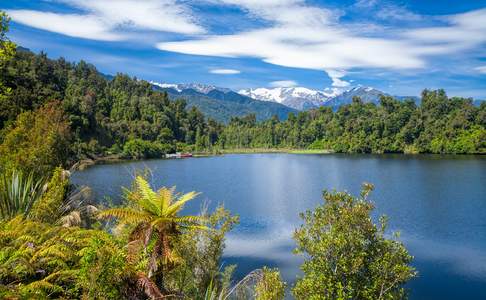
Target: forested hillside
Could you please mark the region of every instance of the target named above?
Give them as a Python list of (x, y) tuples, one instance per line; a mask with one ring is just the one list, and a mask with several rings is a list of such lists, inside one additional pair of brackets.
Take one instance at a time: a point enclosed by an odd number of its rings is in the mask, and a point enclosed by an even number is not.
[(341, 107), (335, 112), (326, 107), (289, 116), (288, 120), (281, 122), (274, 118), (262, 123), (257, 124), (254, 117), (234, 118), (224, 130), (219, 140), (222, 147), (227, 148), (278, 147), (295, 148), (330, 149), (337, 152), (352, 153), (383, 153), (387, 152), (408, 153), (486, 153), (486, 103), (481, 103), (480, 107), (474, 106), (471, 99), (457, 98), (448, 98), (443, 90), (432, 91), (425, 90), (419, 107), (411, 100), (402, 102), (390, 97), (382, 97), (378, 106), (372, 103), (363, 103), (360, 98), (354, 98), (353, 103)]
[[(51, 132), (52, 139), (48, 139), (52, 149), (64, 149), (51, 153), (60, 161), (70, 164), (79, 159), (114, 154), (135, 158), (159, 157), (166, 153), (177, 151), (216, 151), (222, 149), (249, 148), (298, 148), (327, 149), (339, 152), (381, 153), (388, 152), (429, 153), (486, 153), (485, 139), (486, 103), (474, 107), (471, 99), (448, 98), (443, 90), (423, 92), (420, 106), (411, 101), (399, 101), (391, 97), (382, 97), (379, 105), (364, 103), (356, 97), (352, 104), (340, 107), (336, 112), (324, 107), (295, 114), (290, 112), (287, 120), (280, 120), (277, 115), (260, 122), (254, 113), (243, 117), (225, 116), (232, 120), (226, 125), (208, 118), (195, 107), (188, 108), (185, 100), (169, 99), (166, 92), (155, 91), (150, 83), (120, 73), (110, 79), (103, 75), (93, 66), (85, 62), (71, 63), (63, 59), (50, 60), (45, 53), (35, 54), (19, 48), (12, 58), (1, 65), (0, 81), (6, 90), (0, 103), (0, 138), (4, 145), (0, 147), (1, 158), (12, 162), (9, 156), (17, 157), (18, 163), (26, 163), (19, 156), (32, 163), (39, 163), (31, 159), (32, 153), (18, 154), (25, 149), (39, 149), (47, 145), (40, 132), (32, 129), (33, 123), (42, 123), (43, 133)], [(39, 147), (17, 147), (22, 144), (35, 144)]]
[[(14, 128), (21, 126), (22, 119), (28, 114), (35, 114), (31, 117), (36, 119), (47, 112), (41, 108), (56, 100), (58, 102), (47, 111), (54, 113), (59, 110), (65, 117), (62, 121), (69, 124), (69, 133), (62, 139), (67, 139), (70, 150), (69, 156), (74, 159), (89, 156), (120, 152), (127, 142), (134, 147), (151, 148), (147, 153), (141, 153), (142, 156), (156, 156), (169, 151), (175, 151), (177, 146), (182, 147), (186, 144), (195, 144), (197, 136), (207, 135), (212, 143), (216, 143), (216, 138), (222, 126), (211, 120), (207, 120), (200, 111), (195, 108), (187, 109), (185, 101), (181, 100), (170, 101), (166, 93), (154, 91), (149, 83), (120, 73), (111, 79), (107, 79), (97, 71), (95, 67), (82, 61), (78, 63), (70, 63), (62, 59), (50, 60), (45, 53), (35, 54), (22, 50), (16, 52), (15, 57), (1, 66), (1, 81), (9, 90), (0, 103), (0, 125), (2, 139), (8, 140)], [(142, 141), (157, 142), (149, 144)]]
[(207, 93), (202, 93), (192, 89), (185, 89), (180, 91), (170, 88), (162, 88), (154, 86), (157, 89), (167, 92), (171, 99), (185, 99), (189, 107), (196, 107), (208, 117), (223, 123), (227, 124), (231, 118), (237, 116), (242, 117), (249, 114), (255, 114), (257, 121), (263, 121), (268, 119), (275, 115), (283, 120), (287, 118), (289, 113), (297, 113), (297, 110), (278, 103), (259, 101), (232, 91), (227, 91), (213, 90)]

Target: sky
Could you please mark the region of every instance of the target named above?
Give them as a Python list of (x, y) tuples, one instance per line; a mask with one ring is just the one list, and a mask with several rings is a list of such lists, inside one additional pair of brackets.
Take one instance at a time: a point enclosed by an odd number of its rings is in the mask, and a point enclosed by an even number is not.
[(35, 1), (15, 0), (0, 0), (0, 9), (4, 10), (12, 17), (9, 36), (12, 41), (35, 52), (45, 51), (51, 58), (63, 57), (71, 61), (84, 60), (95, 65), (102, 73), (113, 74), (121, 72), (146, 80), (169, 83), (205, 83), (238, 90), (243, 88), (300, 86), (322, 90), (342, 90), (361, 85), (373, 87), (393, 95), (419, 95), (424, 88), (434, 89), (444, 88), (450, 96), (460, 96), (486, 99), (486, 0), (419, 0), (401, 1), (379, 0), (334, 0), (330, 1), (280, 0), (44, 0)]

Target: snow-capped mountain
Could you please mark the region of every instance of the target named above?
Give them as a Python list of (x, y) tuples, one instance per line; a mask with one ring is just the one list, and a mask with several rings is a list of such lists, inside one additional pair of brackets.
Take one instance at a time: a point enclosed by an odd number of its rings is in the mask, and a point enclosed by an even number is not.
[[(243, 89), (236, 92), (232, 91), (231, 89), (196, 83), (184, 84), (174, 84), (151, 82), (153, 85), (163, 89), (169, 89), (186, 93), (193, 91), (206, 95), (213, 98), (217, 98), (221, 100), (245, 101), (237, 97), (245, 97), (249, 99), (278, 103), (297, 110), (307, 110), (323, 106), (332, 107), (334, 111), (341, 106), (352, 103), (352, 99), (356, 96), (360, 97), (362, 101), (366, 103), (370, 102), (378, 104), (381, 96), (384, 95), (389, 96), (389, 94), (371, 87), (358, 86), (345, 90), (334, 88), (327, 88), (323, 90), (316, 90), (303, 87), (291, 87), (261, 88)], [(417, 102), (419, 101), (418, 97), (413, 97), (395, 96), (395, 98), (401, 100), (408, 99), (412, 99)]]
[(209, 85), (197, 83), (172, 84), (170, 83), (160, 83), (152, 81), (150, 81), (151, 84), (159, 87), (164, 89), (169, 88), (173, 89), (179, 92), (186, 90), (191, 89), (204, 94), (208, 94), (210, 92), (214, 90), (220, 91), (225, 93), (228, 92), (232, 91), (231, 89), (219, 87), (213, 85)]
[(378, 104), (380, 99), (381, 95), (388, 95), (381, 91), (374, 88), (370, 87), (357, 86), (357, 87), (352, 88), (341, 93), (341, 94), (331, 98), (324, 104), (335, 109), (339, 108), (340, 106), (352, 103), (352, 99), (355, 97), (360, 97), (363, 102), (366, 103), (372, 102)]
[(338, 95), (339, 91), (329, 89), (322, 91), (315, 90), (302, 87), (280, 87), (276, 88), (265, 88), (245, 89), (238, 91), (238, 93), (258, 100), (275, 102), (280, 103), (298, 110), (305, 110), (321, 106), (329, 99)]
[(207, 116), (221, 122), (229, 122), (231, 118), (236, 116), (241, 117), (250, 114), (254, 114), (259, 121), (268, 119), (275, 115), (282, 120), (286, 119), (289, 113), (296, 113), (296, 110), (282, 104), (271, 102), (260, 101), (240, 94), (227, 88), (222, 88), (210, 85), (200, 84), (170, 84), (166, 83), (150, 82), (155, 90), (166, 92), (170, 99), (185, 99), (188, 107), (195, 106)]

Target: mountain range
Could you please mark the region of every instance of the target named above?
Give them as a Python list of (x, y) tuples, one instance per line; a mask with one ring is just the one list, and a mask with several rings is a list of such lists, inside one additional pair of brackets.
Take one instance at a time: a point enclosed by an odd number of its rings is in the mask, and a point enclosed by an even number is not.
[[(327, 89), (323, 91), (316, 90), (300, 87), (288, 87), (284, 88), (280, 87), (271, 89), (265, 88), (248, 89), (240, 90), (239, 93), (253, 98), (257, 100), (275, 102), (280, 103), (298, 110), (306, 110), (316, 108), (322, 106), (327, 106), (331, 107), (335, 110), (341, 106), (352, 102), (353, 97), (358, 96), (364, 102), (378, 103), (381, 95), (389, 96), (390, 95), (371, 87), (358, 86), (347, 90)], [(400, 100), (408, 98), (418, 102), (419, 98), (414, 96), (393, 96)]]
[(185, 99), (189, 107), (195, 106), (207, 116), (221, 122), (227, 123), (233, 117), (237, 116), (241, 117), (253, 113), (256, 115), (256, 119), (260, 121), (268, 119), (275, 115), (281, 120), (285, 120), (290, 112), (296, 113), (297, 110), (279, 103), (271, 102), (259, 101), (236, 92), (229, 89), (200, 84), (168, 84), (151, 82), (155, 90), (166, 91), (170, 99)]
[[(205, 114), (219, 121), (227, 123), (234, 116), (243, 116), (254, 112), (258, 120), (265, 120), (275, 115), (284, 121), (287, 117), (289, 112), (295, 112), (326, 106), (336, 110), (341, 106), (352, 102), (353, 97), (358, 96), (364, 103), (379, 103), (380, 96), (388, 94), (371, 87), (358, 86), (347, 90), (341, 91), (334, 89), (327, 89), (322, 91), (299, 87), (258, 88), (250, 89), (243, 89), (236, 92), (231, 89), (197, 83), (181, 84), (158, 83), (152, 81), (151, 83), (156, 90), (166, 91), (171, 99), (184, 98), (187, 102), (189, 107), (196, 106)], [(415, 96), (393, 96), (399, 100), (410, 99), (418, 102), (419, 98)]]

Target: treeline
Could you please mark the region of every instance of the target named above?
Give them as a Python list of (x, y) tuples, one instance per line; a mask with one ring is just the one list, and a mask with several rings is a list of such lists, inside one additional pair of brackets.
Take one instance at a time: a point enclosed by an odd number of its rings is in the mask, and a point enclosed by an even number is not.
[(66, 116), (62, 122), (68, 124), (70, 134), (62, 137), (69, 141), (69, 158), (74, 159), (114, 153), (124, 153), (134, 157), (156, 157), (168, 152), (184, 151), (188, 145), (214, 143), (221, 129), (221, 125), (212, 120), (207, 120), (200, 111), (195, 108), (187, 109), (184, 100), (170, 101), (166, 93), (156, 92), (148, 82), (120, 74), (110, 79), (98, 72), (95, 67), (82, 61), (78, 63), (69, 63), (63, 59), (51, 60), (43, 52), (37, 55), (19, 48), (13, 57), (0, 66), (0, 81), (8, 92), (3, 93), (0, 105), (0, 138), (5, 140), (11, 131), (18, 127), (27, 114), (34, 113), (34, 119), (45, 116), (46, 105)]
[(223, 148), (294, 148), (327, 149), (343, 153), (486, 153), (486, 101), (478, 107), (474, 106), (471, 99), (457, 98), (448, 98), (443, 90), (432, 91), (426, 90), (422, 93), (421, 105), (417, 106), (412, 100), (400, 101), (390, 97), (381, 97), (379, 105), (364, 103), (358, 98), (353, 99), (353, 104), (341, 106), (335, 113), (328, 107), (302, 112), (296, 115), (290, 114), (287, 121), (279, 121), (276, 117), (258, 124), (253, 115), (242, 118), (233, 118), (220, 135), (219, 142)]
[[(0, 146), (0, 154), (7, 155), (23, 151), (7, 146), (21, 145), (27, 141), (36, 142), (41, 149), (44, 145), (43, 136), (47, 131), (57, 138), (49, 139), (54, 147), (65, 149), (52, 155), (63, 155), (58, 159), (70, 164), (81, 159), (115, 154), (131, 158), (151, 158), (178, 151), (214, 152), (239, 148), (266, 148), (323, 149), (346, 153), (486, 153), (486, 102), (474, 107), (471, 99), (453, 97), (449, 98), (443, 90), (423, 91), (420, 106), (411, 101), (400, 101), (390, 97), (382, 97), (379, 105), (364, 103), (358, 98), (334, 111), (326, 107), (294, 114), (290, 113), (287, 120), (281, 121), (276, 117), (258, 123), (255, 115), (232, 118), (229, 124), (222, 124), (207, 118), (195, 107), (188, 109), (184, 100), (170, 100), (166, 93), (155, 91), (148, 82), (121, 73), (111, 78), (102, 74), (93, 66), (85, 62), (71, 63), (63, 59), (51, 60), (43, 53), (35, 54), (23, 49), (11, 50), (11, 57), (0, 64), (0, 86), (2, 90), (0, 105), (0, 141), (8, 145)], [(35, 136), (36, 131), (31, 129), (29, 123), (44, 120), (44, 129)], [(32, 154), (24, 153), (25, 161)]]

